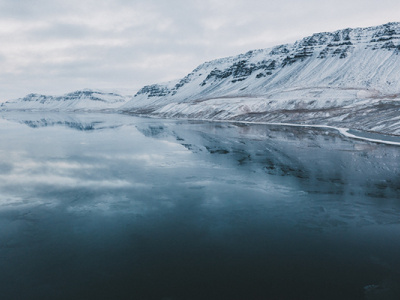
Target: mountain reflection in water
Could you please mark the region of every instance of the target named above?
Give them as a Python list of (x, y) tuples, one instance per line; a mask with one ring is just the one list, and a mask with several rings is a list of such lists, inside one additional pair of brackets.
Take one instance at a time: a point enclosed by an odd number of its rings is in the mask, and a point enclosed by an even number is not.
[(0, 281), (0, 293), (7, 299), (307, 299), (399, 299), (400, 235), (400, 148), (353, 140), (341, 136), (333, 130), (295, 127), (146, 119), (119, 115), (6, 113), (0, 121)]

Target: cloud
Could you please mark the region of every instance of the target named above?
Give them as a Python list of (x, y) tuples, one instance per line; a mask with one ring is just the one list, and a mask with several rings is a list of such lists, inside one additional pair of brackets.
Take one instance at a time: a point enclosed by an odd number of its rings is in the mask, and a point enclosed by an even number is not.
[(290, 42), (316, 32), (335, 30), (348, 27), (359, 27), (383, 24), (390, 21), (398, 21), (397, 13), (400, 9), (400, 2), (392, 0), (368, 1), (354, 0), (323, 1), (309, 0), (300, 2), (295, 0), (271, 1), (244, 0), (226, 1), (141, 0), (134, 1), (122, 0), (85, 1), (35, 0), (0, 0), (0, 37), (2, 44), (0, 51), (0, 100), (23, 96), (29, 92), (62, 93), (81, 88), (139, 88), (143, 85), (182, 77), (204, 61), (237, 54), (253, 49), (263, 48)]

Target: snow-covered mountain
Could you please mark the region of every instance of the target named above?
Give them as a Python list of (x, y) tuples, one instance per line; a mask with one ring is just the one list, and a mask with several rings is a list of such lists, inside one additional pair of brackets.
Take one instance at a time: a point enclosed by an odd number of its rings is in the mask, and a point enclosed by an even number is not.
[(142, 87), (130, 101), (118, 94), (89, 90), (78, 91), (58, 97), (31, 94), (23, 98), (3, 103), (0, 108), (4, 110), (85, 111), (112, 110), (125, 113), (173, 118), (184, 118), (257, 122), (326, 125), (381, 132), (400, 135), (400, 23), (390, 23), (380, 26), (364, 28), (346, 29), (331, 32), (317, 33), (291, 44), (282, 45), (267, 49), (255, 50), (233, 57), (219, 59), (202, 64), (182, 79), (164, 84), (156, 84)]
[(164, 84), (156, 84), (144, 87), (128, 102), (119, 109), (127, 113), (152, 115), (162, 117), (274, 122), (329, 125), (379, 131), (394, 134), (400, 134), (400, 23), (389, 23), (375, 27), (347, 29), (330, 32), (318, 33), (291, 44), (282, 45), (268, 49), (250, 51), (241, 55), (216, 60), (202, 64), (182, 79)]
[(124, 104), (128, 99), (128, 97), (120, 95), (116, 93), (104, 92), (96, 90), (85, 89), (59, 96), (51, 96), (36, 94), (30, 94), (21, 99), (11, 100), (1, 104), (0, 108), (4, 110), (28, 110), (43, 111), (41, 110), (50, 111), (97, 111), (113, 109), (117, 108)]

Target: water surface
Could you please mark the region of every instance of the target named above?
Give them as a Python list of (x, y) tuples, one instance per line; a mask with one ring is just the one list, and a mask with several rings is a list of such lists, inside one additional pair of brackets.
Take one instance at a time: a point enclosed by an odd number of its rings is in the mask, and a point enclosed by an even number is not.
[(400, 148), (345, 138), (333, 130), (274, 126), (214, 123), (147, 119), (119, 115), (6, 113), (0, 120), (0, 292), (2, 299), (400, 299)]

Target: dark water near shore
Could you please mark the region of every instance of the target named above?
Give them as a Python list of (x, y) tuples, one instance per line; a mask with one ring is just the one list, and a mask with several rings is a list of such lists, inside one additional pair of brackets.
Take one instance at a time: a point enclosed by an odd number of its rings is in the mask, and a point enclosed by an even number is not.
[(330, 130), (289, 127), (158, 120), (116, 115), (11, 114), (7, 112), (0, 121), (0, 299), (307, 299), (400, 299), (400, 148), (345, 138)]

